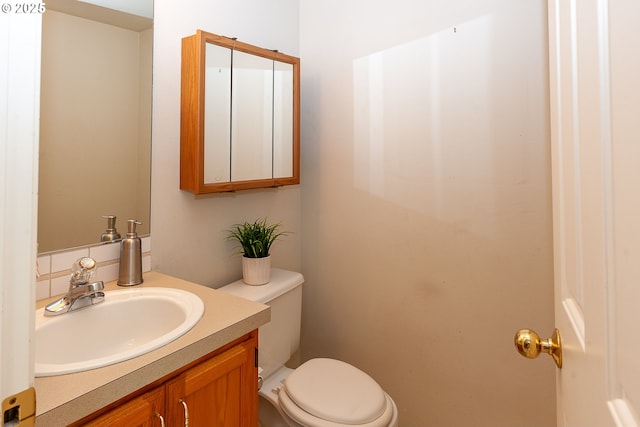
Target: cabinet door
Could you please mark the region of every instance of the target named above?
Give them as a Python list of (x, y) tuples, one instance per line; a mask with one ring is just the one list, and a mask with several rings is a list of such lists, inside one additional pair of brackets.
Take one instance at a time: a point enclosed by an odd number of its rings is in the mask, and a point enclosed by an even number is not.
[[(256, 427), (258, 423), (257, 414), (258, 410), (257, 371), (255, 364), (257, 341), (256, 335), (252, 334), (250, 339), (188, 370), (166, 384), (167, 424), (173, 426), (208, 427)], [(188, 423), (184, 420), (188, 415)]]
[(124, 404), (88, 422), (83, 426), (100, 427), (163, 427), (165, 424), (160, 416), (164, 413), (165, 394), (163, 385), (131, 400)]

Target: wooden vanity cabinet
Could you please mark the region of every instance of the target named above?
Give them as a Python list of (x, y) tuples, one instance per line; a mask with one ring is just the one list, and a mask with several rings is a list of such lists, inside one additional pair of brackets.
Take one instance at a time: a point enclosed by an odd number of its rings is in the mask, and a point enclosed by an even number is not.
[(122, 401), (115, 407), (105, 412), (95, 414), (74, 425), (88, 426), (159, 427), (165, 426), (216, 427), (256, 427), (258, 423), (257, 354), (257, 331), (253, 331), (229, 345), (170, 375), (159, 385), (149, 390), (141, 390)]
[(162, 421), (160, 417), (165, 413), (165, 395), (163, 387), (158, 387), (154, 389), (130, 400), (116, 408), (94, 419), (87, 423), (80, 424), (95, 427), (162, 427)]
[[(172, 426), (230, 426), (257, 426), (258, 393), (257, 376), (255, 365), (255, 346), (239, 345), (192, 368), (165, 384), (167, 411), (167, 425)], [(184, 423), (188, 412), (189, 423)]]

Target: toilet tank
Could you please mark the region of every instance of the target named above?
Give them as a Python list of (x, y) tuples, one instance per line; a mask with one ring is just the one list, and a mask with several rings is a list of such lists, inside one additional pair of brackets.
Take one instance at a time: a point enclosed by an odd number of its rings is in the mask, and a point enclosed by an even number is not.
[(271, 321), (259, 328), (259, 365), (263, 369), (262, 376), (267, 379), (271, 374), (284, 365), (299, 348), (300, 338), (303, 276), (299, 273), (273, 268), (271, 274), (270, 282), (264, 285), (247, 285), (241, 280), (232, 283), (222, 287), (218, 290), (254, 301), (269, 305), (271, 309)]

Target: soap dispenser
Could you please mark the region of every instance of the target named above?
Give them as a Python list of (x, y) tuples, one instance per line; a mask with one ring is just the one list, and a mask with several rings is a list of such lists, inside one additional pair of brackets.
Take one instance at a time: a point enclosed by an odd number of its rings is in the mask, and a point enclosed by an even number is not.
[(102, 233), (100, 241), (103, 242), (113, 242), (121, 240), (121, 234), (117, 231), (116, 226), (116, 216), (112, 215), (104, 215), (101, 217), (107, 219), (107, 226), (106, 230)]
[(136, 226), (142, 223), (136, 220), (128, 220), (128, 231), (125, 238), (121, 241), (120, 259), (118, 285), (121, 286), (131, 286), (143, 283), (142, 272), (141, 240), (136, 233)]

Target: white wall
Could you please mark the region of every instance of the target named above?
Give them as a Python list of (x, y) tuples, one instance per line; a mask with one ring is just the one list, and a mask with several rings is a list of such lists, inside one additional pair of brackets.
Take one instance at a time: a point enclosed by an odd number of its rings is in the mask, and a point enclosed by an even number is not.
[(260, 1), (190, 0), (184, 1), (156, 0), (154, 14), (154, 93), (152, 165), (151, 230), (153, 242), (153, 269), (196, 282), (216, 287), (241, 278), (240, 256), (233, 256), (234, 244), (225, 240), (225, 230), (235, 223), (265, 217), (274, 222), (281, 221), (284, 229), (295, 233), (274, 245), (272, 252), (274, 266), (296, 270), (300, 270), (300, 186), (214, 195), (195, 199), (193, 194), (179, 190), (179, 162), (181, 38), (194, 34), (197, 29), (236, 38), (241, 41), (299, 56), (299, 13), (297, 0)]
[(302, 270), (305, 276), (302, 357), (332, 356), (351, 362), (373, 375), (399, 404), (401, 426), (555, 426), (554, 364), (549, 360), (527, 361), (516, 353), (512, 340), (516, 330), (529, 326), (546, 335), (553, 329), (553, 293), (547, 98), (546, 1), (466, 0), (438, 1), (329, 0), (301, 2), (302, 126)]

